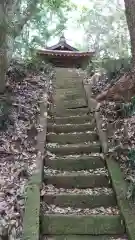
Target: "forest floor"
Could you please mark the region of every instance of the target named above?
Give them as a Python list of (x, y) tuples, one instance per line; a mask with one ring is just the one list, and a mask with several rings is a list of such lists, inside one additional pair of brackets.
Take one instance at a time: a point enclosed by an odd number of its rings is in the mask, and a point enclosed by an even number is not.
[[(47, 67), (46, 72), (42, 69), (39, 71), (26, 68), (23, 64), (13, 63), (7, 71), (8, 88), (7, 92), (4, 96), (0, 96), (0, 154), (1, 155), (0, 168), (0, 240), (7, 239), (13, 240), (16, 239), (20, 240), (22, 232), (22, 224), (24, 209), (25, 188), (30, 177), (34, 171), (36, 166), (37, 149), (36, 148), (36, 137), (38, 132), (42, 130), (42, 126), (39, 125), (37, 120), (40, 112), (39, 103), (42, 95), (45, 91), (48, 95), (48, 102), (49, 100), (49, 94), (51, 91), (51, 81), (54, 71), (51, 67)], [(101, 110), (103, 121), (103, 128), (107, 130), (107, 132), (111, 125), (114, 130), (109, 135), (110, 150), (111, 154), (115, 156), (120, 163), (126, 179), (130, 177), (132, 181), (134, 181), (135, 171), (129, 167), (128, 151), (135, 148), (135, 117), (123, 118), (119, 117), (115, 109), (117, 103), (113, 102), (102, 102)], [(101, 91), (106, 87), (106, 83), (102, 81), (93, 86), (93, 90), (94, 94)], [(127, 126), (128, 135), (125, 136), (125, 122)], [(48, 191), (54, 191), (50, 185)]]
[(0, 146), (0, 221), (0, 240), (7, 239), (20, 239), (22, 232), (22, 222), (24, 210), (24, 202), (26, 186), (28, 181), (36, 166), (37, 149), (36, 148), (36, 138), (38, 131), (42, 131), (42, 126), (40, 126), (37, 120), (40, 112), (39, 103), (42, 95), (49, 88), (51, 81), (52, 69), (42, 69), (42, 71), (32, 70), (32, 68), (28, 69), (24, 64), (14, 63), (10, 65), (7, 74), (7, 83), (8, 87), (5, 95), (0, 97)]
[[(118, 109), (118, 102), (110, 101), (106, 100), (101, 103), (101, 113), (103, 122), (102, 127), (106, 132), (108, 137), (109, 149), (110, 155), (116, 159), (120, 164), (120, 166), (124, 174), (125, 179), (128, 181), (129, 185), (127, 196), (130, 199), (135, 200), (135, 167), (135, 115), (133, 114), (128, 116), (127, 113), (124, 117), (123, 113), (123, 109), (119, 109), (119, 112)], [(95, 83), (94, 83), (92, 88), (94, 97), (95, 97), (109, 87), (109, 84), (101, 79), (101, 82), (100, 80)], [(116, 79), (119, 80), (119, 78)], [(114, 82), (116, 82), (115, 79)]]

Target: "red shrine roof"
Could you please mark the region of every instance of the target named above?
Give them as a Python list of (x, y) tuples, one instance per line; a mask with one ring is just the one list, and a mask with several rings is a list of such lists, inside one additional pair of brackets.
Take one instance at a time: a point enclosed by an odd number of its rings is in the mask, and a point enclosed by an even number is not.
[(75, 51), (79, 51), (79, 50), (73, 47), (68, 44), (67, 43), (65, 38), (63, 34), (60, 38), (59, 42), (55, 45), (48, 47), (47, 48), (47, 49), (52, 50), (60, 50)]
[(58, 44), (57, 44), (53, 46), (45, 48), (47, 49), (41, 50), (37, 50), (37, 54), (40, 55), (52, 56), (57, 57), (57, 56), (60, 57), (91, 57), (93, 56), (95, 52), (81, 52), (77, 49), (73, 47), (68, 44), (67, 43), (65, 38), (64, 35), (62, 35), (59, 40)]
[(75, 57), (79, 57), (77, 56), (81, 57), (88, 56), (86, 57), (93, 56), (94, 54), (94, 52), (87, 52), (71, 51), (56, 50), (52, 50), (47, 49), (43, 50), (38, 50), (37, 54), (38, 53), (40, 55), (55, 56), (60, 56), (65, 57), (63, 56)]

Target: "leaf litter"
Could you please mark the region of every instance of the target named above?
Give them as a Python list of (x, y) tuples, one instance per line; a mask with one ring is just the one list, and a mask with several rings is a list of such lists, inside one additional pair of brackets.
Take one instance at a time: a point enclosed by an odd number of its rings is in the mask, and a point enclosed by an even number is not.
[[(35, 71), (28, 71), (25, 73), (25, 68), (23, 64), (21, 66), (22, 70), (24, 73), (23, 77), (20, 81), (20, 65), (18, 72), (16, 69), (18, 65), (15, 62), (9, 69), (7, 73), (8, 77), (8, 81), (7, 85), (10, 86), (9, 93), (11, 101), (11, 105), (9, 117), (10, 121), (8, 124), (6, 129), (0, 131), (0, 152), (1, 156), (0, 167), (0, 239), (8, 239), (12, 240), (21, 238), (22, 230), (22, 223), (24, 211), (24, 202), (26, 186), (29, 179), (33, 172), (35, 171), (36, 167), (37, 150), (36, 149), (36, 137), (39, 131), (42, 131), (42, 126), (39, 125), (37, 120), (40, 112), (39, 104), (42, 95), (48, 89), (51, 84), (50, 76), (48, 73)], [(52, 71), (50, 68), (50, 72)], [(49, 102), (49, 95), (48, 100)]]
[(111, 207), (105, 208), (101, 206), (102, 207), (92, 209), (88, 208), (83, 208), (85, 209), (80, 208), (66, 207), (59, 207), (55, 205), (51, 204), (49, 205), (44, 202), (42, 202), (41, 207), (42, 212), (44, 212), (46, 214), (61, 214), (70, 215), (68, 214), (73, 215), (118, 215), (119, 213), (119, 211), (117, 207)]
[(72, 189), (58, 188), (57, 188), (53, 185), (49, 184), (47, 185), (43, 184), (41, 192), (41, 196), (44, 196), (46, 194), (60, 194), (64, 193), (75, 194), (79, 194), (96, 195), (104, 194), (109, 195), (113, 193), (113, 192), (112, 188), (104, 188), (106, 187), (98, 188), (94, 188), (80, 189), (76, 188)]
[(87, 170), (73, 171), (65, 171), (53, 169), (47, 166), (46, 167), (45, 165), (44, 170), (45, 175), (72, 175), (70, 174), (90, 175), (96, 174), (97, 175), (104, 175), (108, 176), (108, 172), (107, 172), (106, 168), (102, 168), (92, 169)]
[[(126, 102), (115, 100), (115, 92), (116, 91), (112, 92), (112, 99), (107, 98), (103, 101), (101, 103), (100, 111), (102, 118), (103, 123), (102, 124), (102, 129), (103, 129), (107, 132), (109, 147), (109, 155), (114, 158), (118, 161), (122, 170), (124, 174), (125, 179), (130, 182), (130, 183), (129, 187), (133, 188), (133, 192), (135, 189), (135, 167), (134, 154), (130, 159), (129, 154), (129, 153), (135, 149), (135, 127), (134, 100), (135, 98), (133, 97), (130, 102)], [(106, 90), (115, 83), (112, 83), (120, 79), (119, 76), (115, 80), (111, 79), (110, 82), (111, 84), (108, 85), (108, 79), (105, 85), (100, 87), (101, 83), (101, 79), (99, 78), (97, 83), (92, 86), (94, 97), (96, 97), (98, 93), (101, 93)], [(130, 93), (129, 91), (129, 95), (133, 93), (132, 92)], [(132, 106), (132, 108), (130, 107), (128, 106)], [(135, 201), (135, 197), (134, 195), (134, 199)], [(115, 90), (117, 91), (116, 87)]]

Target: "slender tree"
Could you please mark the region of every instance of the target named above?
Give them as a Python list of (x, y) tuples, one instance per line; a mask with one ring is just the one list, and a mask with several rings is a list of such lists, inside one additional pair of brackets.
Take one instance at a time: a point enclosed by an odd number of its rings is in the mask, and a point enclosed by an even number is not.
[(128, 27), (130, 36), (131, 47), (132, 59), (132, 71), (135, 72), (135, 0), (124, 0), (125, 4), (125, 11), (127, 22)]

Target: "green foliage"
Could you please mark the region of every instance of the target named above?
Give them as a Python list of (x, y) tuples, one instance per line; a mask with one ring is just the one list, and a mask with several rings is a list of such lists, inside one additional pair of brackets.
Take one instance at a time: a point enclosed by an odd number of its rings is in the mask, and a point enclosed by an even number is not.
[(5, 101), (1, 100), (0, 101), (0, 130), (4, 130), (8, 128), (6, 127), (10, 124), (8, 123), (11, 123), (10, 112), (11, 106), (11, 102), (4, 100)]
[(135, 169), (135, 149), (131, 149), (128, 153), (128, 159), (127, 163), (128, 167), (133, 168), (131, 169)]
[(30, 54), (30, 48), (39, 48), (43, 47), (44, 48), (48, 43), (48, 41), (55, 37), (60, 36), (62, 32), (66, 27), (67, 17), (67, 13), (71, 8), (70, 2), (65, 0), (40, 0), (38, 6), (37, 4), (36, 10), (30, 20), (26, 23), (20, 36), (18, 36), (15, 40), (14, 48), (15, 50), (14, 56), (28, 58)]
[(125, 58), (129, 57), (130, 51), (128, 27), (127, 26), (124, 8), (124, 6), (116, 0), (112, 1), (108, 0), (98, 1), (99, 0), (94, 0), (90, 2), (89, 6), (87, 6), (83, 7), (80, 11), (80, 16), (78, 19), (78, 23), (79, 27), (82, 26), (82, 30), (84, 31), (84, 40), (87, 44), (87, 49), (94, 49), (96, 52), (98, 58), (107, 57), (115, 58), (119, 58), (123, 57)]
[(86, 70), (88, 75), (91, 71), (98, 71), (102, 73), (102, 74), (106, 74), (107, 78), (108, 78), (108, 82), (110, 82), (114, 79), (117, 80), (117, 76), (119, 78), (122, 73), (129, 71), (130, 67), (130, 58), (122, 58), (118, 59), (108, 58), (104, 58), (101, 60), (96, 58), (92, 60), (93, 61), (89, 63)]
[(130, 103), (123, 103), (122, 105), (122, 109), (124, 113), (125, 118), (126, 117), (130, 117), (134, 115), (135, 113), (135, 96), (133, 97), (132, 98)]
[(40, 72), (42, 72), (46, 74), (49, 74), (50, 73), (52, 69), (52, 65), (51, 64), (46, 62), (39, 57), (38, 57), (34, 55), (31, 59), (27, 59), (25, 62), (25, 65), (27, 70), (37, 72), (35, 71)]
[(135, 199), (135, 182), (130, 182), (129, 187), (128, 185), (127, 199), (134, 201)]

